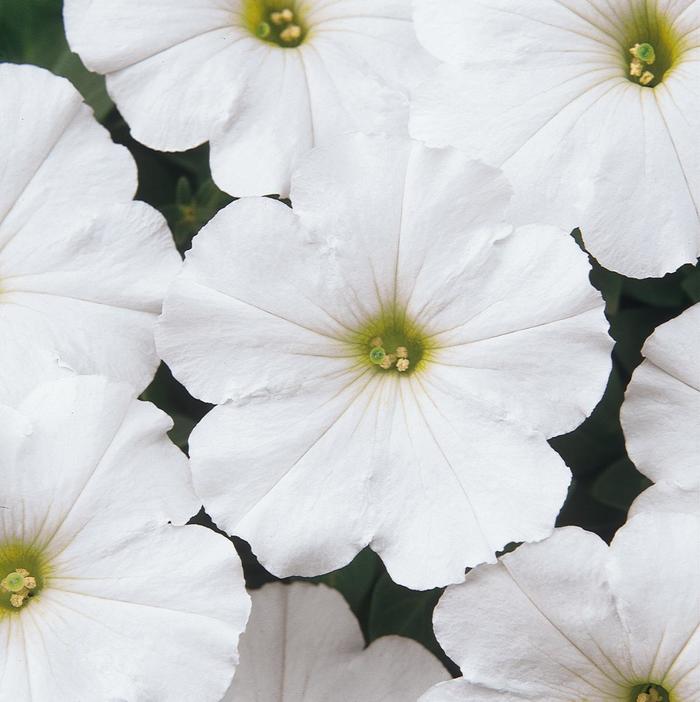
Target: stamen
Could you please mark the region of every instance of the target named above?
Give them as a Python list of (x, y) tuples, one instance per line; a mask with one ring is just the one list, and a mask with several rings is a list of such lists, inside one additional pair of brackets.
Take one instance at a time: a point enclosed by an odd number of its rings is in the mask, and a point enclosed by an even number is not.
[(283, 21), (289, 23), (293, 22), (294, 16), (294, 15), (291, 9), (287, 8), (285, 8), (279, 13), (281, 16)]
[(654, 74), (649, 71), (645, 71), (641, 76), (639, 80), (640, 84), (644, 86), (648, 85), (654, 78)]
[(630, 64), (630, 76), (641, 77), (643, 70), (643, 63), (639, 59), (635, 58)]
[(396, 350), (396, 354), (399, 359), (407, 359), (408, 357), (408, 352), (407, 348), (403, 346), (399, 346)]
[(276, 11), (277, 12), (272, 12), (270, 15), (270, 19), (272, 23), (278, 26), (284, 23), (284, 19), (282, 15), (282, 12)]
[(396, 367), (399, 372), (404, 372), (408, 370), (410, 363), (408, 359), (406, 358), (401, 358), (396, 362)]
[(370, 341), (370, 345), (373, 347), (379, 347), (383, 346), (383, 342), (381, 338), (379, 337), (375, 337)]
[(280, 39), (286, 42), (290, 42), (298, 40), (301, 36), (301, 29), (298, 25), (290, 24), (280, 33)]
[(380, 367), (386, 370), (390, 369), (397, 360), (395, 354), (388, 354), (383, 360), (380, 364)]

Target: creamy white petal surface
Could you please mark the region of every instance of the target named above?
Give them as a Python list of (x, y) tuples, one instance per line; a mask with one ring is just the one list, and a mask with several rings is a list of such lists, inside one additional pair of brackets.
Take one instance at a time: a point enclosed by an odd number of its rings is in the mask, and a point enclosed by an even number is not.
[[(183, 150), (210, 140), (212, 174), (218, 185), (233, 195), (288, 194), (291, 173), (300, 155), (346, 131), (406, 131), (409, 90), (425, 77), (434, 60), (417, 42), (413, 26), (411, 0), (288, 0), (161, 0), (145, 3), (140, 0), (67, 0), (64, 7), (68, 41), (90, 69), (107, 75), (107, 89), (131, 127), (133, 136), (147, 145), (164, 150)], [(269, 14), (284, 9), (293, 10), (296, 25), (304, 32), (299, 41), (283, 42)], [(264, 25), (270, 35), (262, 40), (255, 31)]]
[(250, 611), (240, 564), (232, 545), (224, 538), (199, 526), (181, 526), (200, 506), (192, 490), (187, 460), (166, 436), (172, 421), (153, 406), (133, 399), (131, 387), (95, 377), (62, 379), (38, 386), (17, 410), (0, 407), (2, 443), (0, 497), (0, 577), (5, 578), (11, 570), (22, 568), (37, 580), (37, 586), (20, 607), (9, 604), (7, 591), (0, 587), (0, 638), (4, 641), (0, 667), (0, 700), (75, 702), (161, 702), (188, 699), (218, 702), (229, 684), (237, 661), (236, 644)]
[(271, 584), (251, 593), (253, 604), (250, 620), (240, 643), (240, 662), (231, 688), (221, 702), (360, 702), (413, 702), (432, 685), (450, 677), (443, 665), (428, 651), (415, 641), (397, 636), (381, 637), (366, 648), (358, 622), (340, 593), (323, 585), (295, 583), (291, 585)]
[[(432, 150), (407, 140), (353, 135), (309, 155), (292, 181), (293, 210), (270, 199), (241, 200), (221, 211), (197, 237), (182, 272), (170, 290), (157, 333), (158, 349), (177, 377), (199, 398), (219, 404), (196, 428), (190, 442), (195, 488), (219, 526), (248, 540), (265, 567), (278, 575), (317, 574), (343, 566), (367, 543), (380, 553), (394, 580), (419, 590), (462, 580), (465, 566), (493, 560), (495, 552), (510, 541), (545, 539), (565, 497), (570, 472), (544, 439), (575, 428), (599, 401), (609, 373), (611, 345), (600, 296), (588, 283), (589, 262), (566, 232), (548, 227), (513, 228), (504, 221), (511, 190), (498, 172), (453, 150)], [(369, 362), (370, 341), (383, 335), (389, 357), (406, 342), (409, 371), (399, 372), (399, 360), (387, 370)]]
[(629, 508), (628, 518), (649, 511), (676, 514), (680, 513), (694, 515), (700, 517), (700, 488), (682, 488), (672, 482), (660, 482), (649, 487), (638, 496)]
[(696, 304), (674, 319), (658, 327), (645, 343), (641, 353), (646, 358), (634, 372), (627, 389), (621, 411), (621, 423), (624, 431), (628, 454), (640, 472), (654, 481), (667, 480), (687, 488), (700, 488), (700, 435), (698, 431), (698, 420), (700, 416), (700, 304)]
[(421, 698), (421, 702), (470, 702), (474, 700), (545, 700), (553, 702), (630, 702), (651, 684), (671, 695), (674, 702), (694, 702), (700, 692), (700, 521), (697, 516), (658, 513), (637, 515), (618, 531), (610, 547), (595, 535), (572, 527), (559, 529), (545, 542), (524, 545), (500, 559), (499, 564), (482, 566), (470, 572), (463, 584), (448, 588), (435, 610), (434, 623), (437, 638), (447, 653), (462, 669), (463, 679), (440, 684)]
[(17, 404), (37, 382), (73, 372), (98, 373), (129, 382), (137, 392), (149, 383), (158, 364), (153, 341), (153, 329), (167, 286), (181, 265), (165, 221), (151, 206), (131, 201), (136, 185), (136, 168), (125, 148), (114, 144), (69, 82), (37, 67), (0, 65), (0, 87), (3, 103), (0, 119), (0, 334), (0, 402)]
[[(697, 147), (700, 119), (700, 2), (694, 0), (510, 0), (416, 0), (416, 30), (422, 43), (445, 63), (417, 90), (411, 116), (411, 134), (434, 146), (453, 145), (502, 168), (516, 188), (516, 208), (525, 221), (546, 221), (568, 228), (580, 227), (589, 250), (605, 267), (638, 278), (663, 275), (700, 256), (700, 152)], [(657, 75), (647, 87), (630, 75), (631, 47), (648, 41), (656, 45), (656, 63), (643, 67)]]

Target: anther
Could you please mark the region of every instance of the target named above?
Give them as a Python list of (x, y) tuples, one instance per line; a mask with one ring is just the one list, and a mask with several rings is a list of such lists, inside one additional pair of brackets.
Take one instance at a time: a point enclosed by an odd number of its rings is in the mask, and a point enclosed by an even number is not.
[(380, 364), (380, 367), (386, 370), (390, 369), (397, 360), (396, 355), (394, 354), (388, 354), (383, 360)]
[(630, 76), (641, 77), (643, 70), (643, 64), (638, 58), (634, 58), (630, 64)]
[(298, 25), (290, 24), (280, 33), (280, 39), (286, 42), (291, 42), (297, 40), (301, 37), (301, 29)]
[(396, 356), (400, 359), (407, 359), (408, 357), (408, 352), (407, 348), (403, 346), (399, 346), (396, 350)]
[(648, 85), (654, 78), (654, 74), (649, 71), (645, 71), (641, 76), (639, 80), (640, 84), (644, 86)]
[(408, 359), (406, 358), (401, 358), (396, 362), (396, 367), (399, 372), (404, 372), (408, 370), (410, 364)]
[(272, 23), (279, 26), (280, 25), (284, 23), (284, 18), (283, 20), (282, 12), (276, 11), (277, 12), (272, 12), (270, 15), (270, 19)]
[(294, 16), (294, 15), (291, 9), (287, 8), (285, 8), (279, 13), (281, 16), (283, 21), (289, 23), (293, 22)]
[(370, 342), (370, 346), (375, 347), (379, 347), (383, 346), (383, 342), (381, 338), (379, 337), (374, 337)]

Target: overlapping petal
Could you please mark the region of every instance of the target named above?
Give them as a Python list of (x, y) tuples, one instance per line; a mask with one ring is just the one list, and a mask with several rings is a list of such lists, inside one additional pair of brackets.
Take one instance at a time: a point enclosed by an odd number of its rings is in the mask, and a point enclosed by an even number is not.
[(700, 439), (697, 433), (697, 422), (700, 415), (700, 305), (694, 305), (676, 318), (658, 327), (645, 343), (642, 352), (646, 359), (635, 371), (627, 390), (621, 412), (621, 421), (625, 435), (627, 450), (638, 469), (650, 479), (672, 481), (685, 488), (700, 488), (700, 472), (698, 468), (698, 456), (700, 449)]
[(268, 585), (252, 593), (253, 607), (248, 627), (241, 640), (241, 661), (232, 686), (222, 702), (255, 702), (263, 698), (267, 702), (325, 702), (332, 699), (342, 702), (412, 702), (433, 683), (448, 678), (447, 670), (428, 652), (411, 639), (394, 636), (380, 638), (366, 648), (358, 623), (340, 594), (322, 585), (317, 586), (297, 583), (289, 586), (278, 584)]
[(125, 149), (112, 143), (106, 131), (97, 124), (77, 92), (68, 82), (34, 66), (0, 66), (0, 84), (6, 93), (0, 124), (4, 139), (0, 143), (3, 159), (0, 217), (0, 334), (5, 341), (0, 352), (0, 400), (17, 404), (37, 382), (67, 373), (101, 373), (130, 383), (138, 392), (149, 383), (158, 364), (153, 339), (153, 329), (166, 288), (181, 265), (164, 218), (146, 204), (130, 202), (135, 188), (135, 165)]

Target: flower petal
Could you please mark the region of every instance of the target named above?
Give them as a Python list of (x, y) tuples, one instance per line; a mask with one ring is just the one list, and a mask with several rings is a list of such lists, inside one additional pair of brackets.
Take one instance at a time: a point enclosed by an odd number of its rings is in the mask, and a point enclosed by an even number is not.
[(634, 372), (622, 406), (621, 417), (628, 453), (640, 471), (654, 481), (670, 480), (683, 487), (700, 487), (700, 479), (697, 468), (698, 444), (697, 421), (700, 412), (700, 303), (687, 310), (678, 317), (658, 327), (642, 348), (646, 359)]

